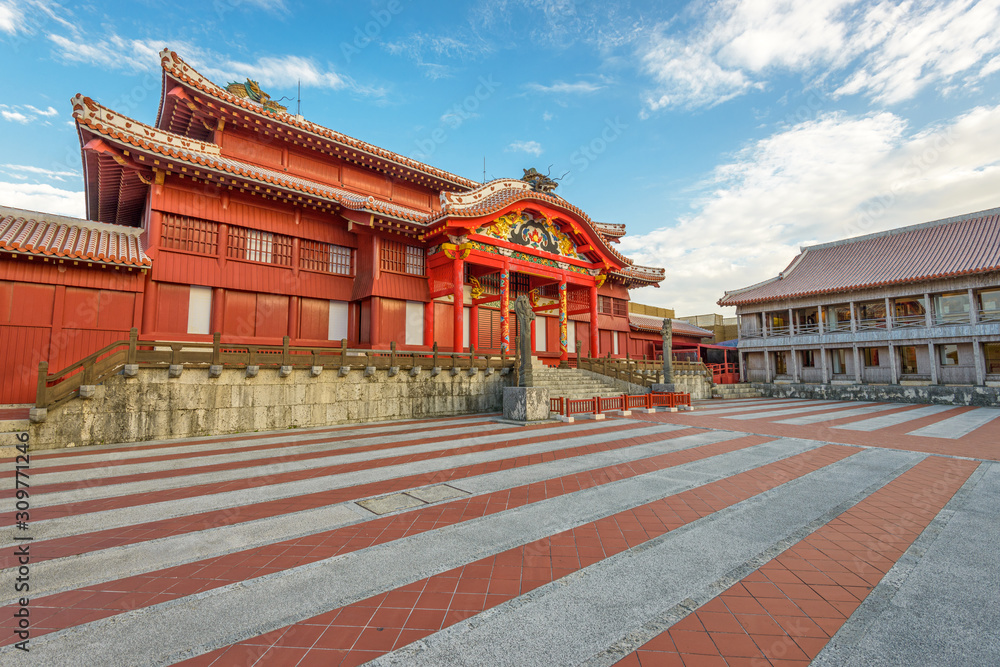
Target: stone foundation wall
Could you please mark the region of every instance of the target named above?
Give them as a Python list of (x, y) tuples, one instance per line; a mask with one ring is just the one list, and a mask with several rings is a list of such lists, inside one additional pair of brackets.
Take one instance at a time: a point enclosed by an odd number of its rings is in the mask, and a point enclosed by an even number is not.
[(712, 398), (712, 383), (710, 375), (681, 372), (674, 372), (674, 383), (678, 391), (691, 394), (692, 400), (707, 400)]
[(777, 398), (809, 398), (820, 399), (940, 404), (962, 406), (1000, 406), (1000, 388), (985, 386), (952, 386), (936, 385), (920, 386), (807, 384), (801, 383), (785, 384), (753, 383), (752, 386), (760, 391), (763, 396)]
[(99, 385), (91, 399), (74, 399), (49, 412), (45, 422), (30, 425), (32, 448), (40, 449), (258, 431), (394, 419), (431, 417), (502, 410), (504, 386), (513, 384), (514, 375), (495, 372), (488, 376), (481, 370), (471, 378), (466, 370), (454, 375), (447, 369), (434, 376), (426, 369), (414, 377), (404, 370), (391, 377), (383, 369), (366, 376), (363, 370), (353, 370), (341, 378), (337, 370), (327, 370), (312, 378), (309, 370), (295, 370), (287, 377), (281, 378), (277, 369), (261, 368), (257, 377), (247, 378), (244, 369), (223, 370), (219, 378), (209, 378), (207, 369), (187, 369), (177, 378), (169, 378), (167, 369), (140, 369), (134, 379), (118, 375)]

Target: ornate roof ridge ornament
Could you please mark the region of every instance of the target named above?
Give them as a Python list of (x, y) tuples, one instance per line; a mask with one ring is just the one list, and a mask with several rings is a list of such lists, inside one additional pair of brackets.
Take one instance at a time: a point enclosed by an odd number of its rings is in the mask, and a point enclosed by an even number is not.
[(551, 166), (550, 164), (547, 174), (542, 174), (533, 167), (528, 169), (523, 169), (524, 173), (521, 180), (530, 184), (533, 191), (551, 194), (558, 186), (558, 182), (563, 177), (551, 178)]
[(226, 91), (240, 98), (247, 98), (254, 102), (259, 104), (266, 110), (278, 113), (287, 113), (287, 107), (283, 106), (272, 100), (269, 94), (261, 90), (257, 81), (247, 78), (245, 83), (233, 82), (228, 83), (225, 87)]

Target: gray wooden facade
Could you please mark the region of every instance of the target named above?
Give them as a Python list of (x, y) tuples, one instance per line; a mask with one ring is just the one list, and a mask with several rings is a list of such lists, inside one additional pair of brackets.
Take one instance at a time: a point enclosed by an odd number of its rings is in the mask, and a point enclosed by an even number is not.
[(1000, 272), (991, 272), (943, 279), (896, 284), (888, 287), (837, 292), (736, 306), (740, 324), (739, 345), (742, 379), (747, 382), (841, 384), (970, 385), (1000, 386)]

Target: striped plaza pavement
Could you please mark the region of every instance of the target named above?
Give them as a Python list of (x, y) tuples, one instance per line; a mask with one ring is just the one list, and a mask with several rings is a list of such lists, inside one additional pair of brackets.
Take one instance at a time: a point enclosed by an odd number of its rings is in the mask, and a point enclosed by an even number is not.
[[(996, 607), (983, 611), (1000, 582), (995, 552), (1000, 478), (998, 456), (967, 456), (996, 447), (999, 422), (979, 409), (749, 399), (705, 404), (708, 409), (521, 427), (484, 415), (31, 453), (31, 521), (18, 529), (13, 511), (6, 514), (0, 577), (0, 665), (548, 665), (640, 665), (945, 664), (990, 664), (999, 650)], [(19, 650), (18, 552), (30, 536), (30, 655)], [(926, 621), (924, 609), (961, 620), (963, 631)], [(954, 577), (977, 578), (976, 586), (957, 584)], [(954, 610), (972, 601), (979, 612)]]

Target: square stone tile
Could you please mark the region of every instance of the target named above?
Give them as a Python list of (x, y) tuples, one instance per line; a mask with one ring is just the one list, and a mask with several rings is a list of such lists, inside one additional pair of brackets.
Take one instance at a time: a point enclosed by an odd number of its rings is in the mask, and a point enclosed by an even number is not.
[(398, 493), (359, 501), (357, 501), (358, 505), (376, 514), (382, 515), (395, 511), (425, 505), (424, 501), (410, 495), (402, 493)]
[(447, 485), (443, 484), (415, 490), (408, 491), (405, 495), (413, 496), (419, 500), (428, 503), (469, 495), (469, 493)]

